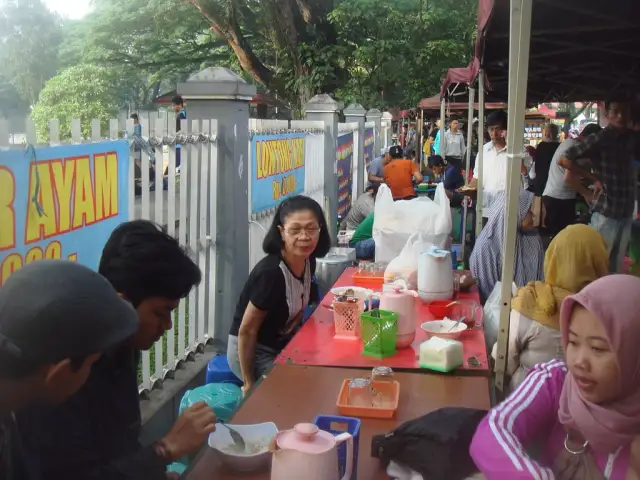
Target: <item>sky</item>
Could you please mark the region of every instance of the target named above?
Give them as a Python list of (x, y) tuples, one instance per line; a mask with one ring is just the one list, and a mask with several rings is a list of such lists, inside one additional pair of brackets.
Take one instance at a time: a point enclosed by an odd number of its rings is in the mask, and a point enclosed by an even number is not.
[(89, 12), (91, 0), (44, 0), (44, 2), (49, 9), (71, 19), (77, 19), (81, 18)]

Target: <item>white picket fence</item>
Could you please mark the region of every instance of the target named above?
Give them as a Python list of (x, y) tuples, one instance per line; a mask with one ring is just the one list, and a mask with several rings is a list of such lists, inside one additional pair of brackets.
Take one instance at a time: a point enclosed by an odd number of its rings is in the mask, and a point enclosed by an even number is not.
[[(130, 155), (128, 205), (129, 219), (147, 219), (166, 227), (168, 233), (176, 238), (190, 253), (202, 272), (202, 282), (179, 305), (171, 330), (148, 351), (142, 352), (140, 393), (147, 392), (173, 372), (184, 361), (195, 353), (214, 336), (216, 249), (216, 228), (217, 156), (216, 140), (218, 120), (183, 122), (180, 133), (176, 137), (175, 122), (167, 121), (166, 114), (149, 116), (141, 116), (142, 135), (155, 150), (156, 167), (154, 179), (149, 174), (151, 159), (144, 151), (136, 155), (132, 147)], [(134, 131), (133, 120), (128, 120), (124, 132), (117, 118), (109, 121), (109, 133), (103, 136), (99, 120), (91, 121), (91, 138), (82, 138), (80, 120), (73, 120), (70, 142), (60, 142), (60, 123), (56, 120), (50, 121), (47, 143), (38, 145), (34, 123), (28, 119), (24, 128), (24, 142), (36, 146), (51, 146), (87, 143), (131, 137)], [(24, 145), (9, 145), (9, 124), (0, 118), (0, 148), (24, 149)], [(136, 156), (141, 168), (140, 195), (136, 195), (135, 163)], [(182, 144), (180, 174), (176, 176), (176, 142)], [(151, 191), (151, 182), (155, 183), (155, 191)], [(168, 166), (168, 177), (162, 175)], [(167, 182), (167, 190), (162, 188)]]
[[(141, 395), (148, 392), (173, 373), (181, 363), (197, 353), (209, 340), (214, 338), (216, 285), (216, 202), (218, 182), (216, 137), (218, 132), (217, 120), (199, 121), (183, 121), (179, 133), (175, 133), (175, 125), (164, 112), (157, 114), (140, 114), (142, 137), (154, 149), (155, 165), (154, 177), (150, 178), (151, 159), (144, 149), (140, 152), (130, 151), (128, 206), (130, 219), (147, 219), (163, 226), (190, 252), (202, 272), (202, 283), (180, 302), (171, 330), (148, 351), (142, 353), (140, 388)], [(249, 120), (250, 133), (263, 135), (289, 133), (305, 133), (305, 177), (303, 194), (315, 199), (320, 205), (325, 206), (325, 123), (321, 121), (305, 121)], [(89, 138), (82, 138), (80, 120), (72, 120), (71, 139), (66, 143), (77, 144), (133, 137), (134, 125), (132, 120), (127, 120), (125, 127), (117, 118), (109, 121), (109, 132), (104, 136), (99, 120), (91, 121), (91, 134)], [(251, 183), (249, 183), (249, 195), (250, 269), (263, 257), (262, 242), (275, 213), (275, 208), (251, 214)], [(357, 143), (365, 140), (360, 137), (357, 123), (339, 124), (338, 136), (353, 133), (353, 161), (352, 165), (353, 203), (357, 198), (357, 175), (366, 175), (366, 171), (359, 172)], [(53, 119), (49, 125), (49, 136), (46, 140), (49, 146), (63, 145), (60, 139), (60, 123)], [(9, 124), (0, 118), (0, 148), (21, 148), (21, 145), (9, 145)], [(24, 142), (37, 145), (36, 130), (32, 121), (28, 120), (24, 129)], [(176, 173), (176, 144), (180, 144), (180, 171)], [(136, 161), (140, 168), (140, 177), (136, 185), (135, 170)], [(249, 161), (249, 180), (252, 174), (253, 162)]]
[[(214, 320), (216, 289), (216, 200), (218, 181), (216, 136), (217, 138), (217, 120), (192, 121), (182, 120), (180, 133), (176, 135), (174, 122), (167, 121), (165, 112), (156, 115), (141, 115), (142, 136), (155, 148), (156, 169), (154, 179), (149, 178), (151, 159), (144, 151), (140, 154), (141, 172), (141, 195), (137, 198), (132, 187), (129, 193), (130, 219), (147, 219), (166, 227), (169, 235), (176, 237), (182, 246), (187, 248), (202, 272), (202, 280), (199, 286), (190, 292), (189, 296), (181, 301), (171, 330), (148, 351), (143, 353), (142, 358), (140, 391), (145, 392), (150, 390), (178, 367), (180, 363), (193, 355), (214, 336)], [(176, 174), (176, 143), (181, 143), (179, 174)], [(127, 135), (133, 133), (133, 121), (127, 120)], [(134, 156), (130, 163), (130, 180), (134, 177)], [(150, 183), (153, 179), (155, 189), (151, 192)], [(165, 165), (168, 175), (164, 177)]]

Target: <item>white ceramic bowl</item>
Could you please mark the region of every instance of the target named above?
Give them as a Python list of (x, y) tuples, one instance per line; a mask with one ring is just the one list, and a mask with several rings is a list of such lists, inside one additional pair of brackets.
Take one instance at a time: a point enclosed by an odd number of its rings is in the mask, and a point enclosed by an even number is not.
[(458, 339), (465, 330), (469, 327), (462, 321), (454, 330), (448, 331), (455, 325), (456, 321), (445, 319), (442, 320), (429, 321), (422, 324), (421, 328), (428, 334), (429, 338), (434, 336), (451, 339)]
[(331, 293), (336, 296), (340, 296), (344, 294), (347, 290), (353, 290), (355, 296), (362, 300), (366, 300), (370, 296), (375, 296), (375, 293), (371, 290), (362, 287), (354, 286), (347, 286), (343, 287), (337, 287), (331, 289)]
[(267, 470), (270, 466), (272, 453), (268, 451), (269, 442), (278, 432), (277, 426), (272, 422), (249, 425), (238, 425), (230, 424), (228, 425), (242, 435), (248, 448), (252, 446), (265, 446), (259, 453), (236, 453), (232, 451), (234, 443), (227, 429), (222, 425), (216, 425), (216, 431), (210, 434), (208, 441), (208, 445), (213, 449), (217, 450), (224, 464), (229, 468), (237, 472), (251, 472), (259, 470)]

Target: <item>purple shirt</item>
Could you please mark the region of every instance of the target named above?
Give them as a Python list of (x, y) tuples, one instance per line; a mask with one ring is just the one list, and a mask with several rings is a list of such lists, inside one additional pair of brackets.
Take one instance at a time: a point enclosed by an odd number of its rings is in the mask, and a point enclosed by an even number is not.
[[(565, 431), (558, 418), (560, 398), (567, 370), (566, 366), (562, 360), (554, 360), (547, 363), (536, 365), (523, 382), (506, 400), (490, 410), (478, 427), (471, 444), (470, 453), (480, 471), (490, 480), (519, 480), (530, 479), (551, 480), (555, 478), (553, 471), (549, 467), (564, 447)], [(598, 467), (603, 474), (610, 469), (609, 480), (625, 480), (630, 463), (630, 450), (628, 446), (618, 452), (609, 455), (591, 452)], [(543, 454), (540, 461), (536, 461), (526, 453), (526, 448), (534, 444), (541, 441)]]

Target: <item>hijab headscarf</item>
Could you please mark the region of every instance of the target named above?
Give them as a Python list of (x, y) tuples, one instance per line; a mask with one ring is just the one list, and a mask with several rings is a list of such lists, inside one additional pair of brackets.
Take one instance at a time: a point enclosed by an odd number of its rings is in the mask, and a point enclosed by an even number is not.
[(640, 338), (640, 322), (637, 315), (640, 310), (640, 278), (627, 275), (609, 275), (595, 281), (578, 293), (567, 298), (562, 304), (560, 321), (563, 346), (566, 350), (568, 342), (568, 330), (573, 309), (577, 303), (585, 308), (601, 320), (610, 346), (616, 356), (618, 367), (621, 392), (617, 398), (605, 406), (594, 404), (584, 399), (571, 373), (567, 373), (560, 399), (559, 419), (562, 424), (579, 432), (598, 451), (611, 453), (620, 447), (630, 444), (640, 432), (640, 353), (638, 349), (638, 338)]
[[(489, 211), (488, 221), (478, 238), (470, 258), (470, 266), (473, 276), (477, 279), (480, 292), (483, 299), (487, 299), (492, 291), (496, 283), (501, 280), (506, 210), (506, 192), (502, 191), (497, 193)], [(537, 231), (525, 232), (518, 228), (516, 237), (514, 275), (514, 280), (517, 286), (522, 287), (529, 282), (543, 279), (543, 264), (544, 250), (542, 241)], [(518, 223), (521, 223), (531, 208), (534, 198), (533, 193), (521, 189), (519, 197)]]
[(597, 279), (609, 273), (609, 263), (606, 245), (603, 236), (594, 229), (586, 225), (579, 224), (570, 226), (561, 231), (553, 240), (546, 251), (544, 263), (544, 282), (531, 282), (526, 286), (519, 289), (511, 305), (513, 309), (539, 323), (560, 330), (560, 307), (563, 300), (568, 296), (581, 290), (587, 285)]

